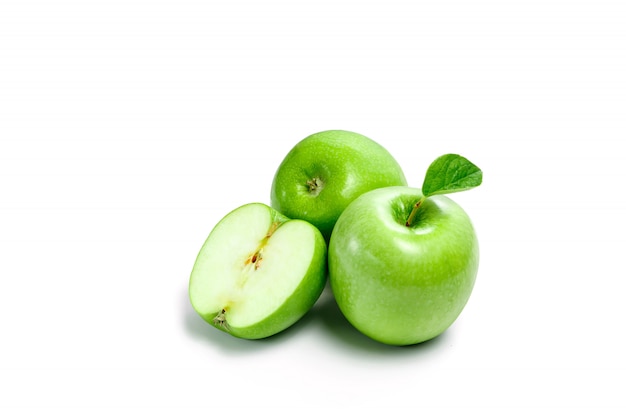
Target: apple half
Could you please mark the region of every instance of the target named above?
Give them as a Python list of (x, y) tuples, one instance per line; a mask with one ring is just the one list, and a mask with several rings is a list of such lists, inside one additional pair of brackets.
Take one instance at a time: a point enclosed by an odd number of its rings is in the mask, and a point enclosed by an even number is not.
[(273, 335), (291, 326), (309, 311), (321, 294), (326, 282), (326, 268), (327, 246), (321, 233), (314, 225), (302, 220), (290, 219), (263, 203), (250, 203), (237, 208), (228, 214), (214, 227), (198, 254), (189, 282), (189, 295), (192, 306), (203, 319), (215, 327), (237, 337), (249, 339), (259, 339)]

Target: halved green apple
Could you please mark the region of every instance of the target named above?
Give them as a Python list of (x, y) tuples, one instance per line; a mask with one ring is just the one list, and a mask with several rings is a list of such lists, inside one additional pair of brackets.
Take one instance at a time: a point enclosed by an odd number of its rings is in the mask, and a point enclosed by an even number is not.
[(321, 232), (314, 226), (306, 221), (289, 219), (274, 209), (262, 203), (250, 203), (235, 209), (218, 222), (201, 248), (192, 271), (189, 284), (189, 295), (192, 306), (203, 319), (217, 328), (237, 337), (249, 339), (265, 338), (288, 328), (308, 312), (320, 296), (325, 284), (327, 247)]

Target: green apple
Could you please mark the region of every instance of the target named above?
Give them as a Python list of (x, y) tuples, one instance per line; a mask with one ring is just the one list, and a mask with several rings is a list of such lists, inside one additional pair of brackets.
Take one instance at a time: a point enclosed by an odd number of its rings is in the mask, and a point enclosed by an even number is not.
[(328, 241), (335, 223), (340, 215), (350, 202), (365, 192), (382, 187), (407, 184), (402, 169), (390, 153), (378, 143), (358, 133), (340, 130), (329, 130), (310, 135), (295, 145), (286, 156), (275, 173), (271, 189), (271, 206), (288, 217), (306, 220), (316, 226)]
[[(382, 188), (363, 194), (348, 206), (338, 219), (330, 241), (328, 256), (330, 284), (338, 306), (349, 322), (360, 331), (374, 340), (393, 345), (406, 345), (419, 343), (435, 337), (443, 332), (455, 321), (468, 301), (476, 279), (479, 261), (479, 249), (475, 230), (466, 212), (447, 196), (433, 195), (453, 190), (433, 189), (433, 181), (426, 183), (431, 189), (427, 199), (422, 189), (399, 186)], [(450, 165), (441, 170), (442, 177), (447, 175), (454, 183), (455, 191), (469, 188), (482, 181), (482, 172), (473, 171), (468, 175), (474, 178), (474, 185), (456, 181), (450, 175)]]
[(213, 229), (198, 254), (189, 282), (189, 295), (192, 306), (203, 319), (217, 328), (240, 338), (255, 339), (264, 338), (280, 332), (298, 321), (313, 305), (320, 296), (326, 281), (326, 244), (319, 230), (309, 223), (301, 220), (291, 220), (265, 204), (252, 203), (240, 207), (227, 214)]

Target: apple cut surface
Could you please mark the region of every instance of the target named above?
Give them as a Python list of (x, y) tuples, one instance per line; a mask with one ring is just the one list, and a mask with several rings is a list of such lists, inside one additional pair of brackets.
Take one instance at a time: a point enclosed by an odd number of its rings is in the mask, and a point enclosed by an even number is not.
[(201, 249), (191, 274), (189, 289), (191, 303), (200, 316), (216, 327), (238, 337), (254, 339), (266, 337), (281, 331), (293, 324), (308, 311), (319, 297), (325, 284), (326, 246), (321, 234), (313, 225), (301, 220), (291, 220), (266, 205), (259, 203), (251, 203), (232, 211), (217, 224)]

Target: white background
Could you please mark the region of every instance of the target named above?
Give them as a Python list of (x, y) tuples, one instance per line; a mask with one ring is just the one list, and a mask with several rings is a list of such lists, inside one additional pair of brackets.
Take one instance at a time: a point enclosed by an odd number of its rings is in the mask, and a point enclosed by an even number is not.
[[(146, 410), (179, 416), (195, 407), (206, 416), (273, 410), (277, 414), (339, 413), (338, 408), (406, 416), (399, 408), (432, 414), (480, 412), (495, 415), (548, 415), (565, 410), (597, 415), (623, 415), (626, 366), (624, 332), (625, 171), (626, 105), (626, 3), (620, 0), (350, 1), (52, 1), (2, 0), (0, 10), (0, 414), (10, 416), (52, 410), (78, 415), (135, 415)], [(288, 150), (305, 136), (325, 129), (348, 129), (364, 134), (384, 145), (400, 162), (411, 185), (419, 186), (429, 162), (445, 152), (461, 153), (484, 169), (483, 186), (452, 197), (473, 217), (481, 245), (481, 264), (474, 293), (462, 315), (443, 336), (421, 345), (402, 348), (383, 346), (360, 335), (343, 320), (329, 292), (297, 326), (262, 342), (239, 340), (213, 329), (195, 314), (187, 299), (188, 278), (198, 250), (215, 223), (231, 209), (253, 200), (268, 203), (273, 173)]]

